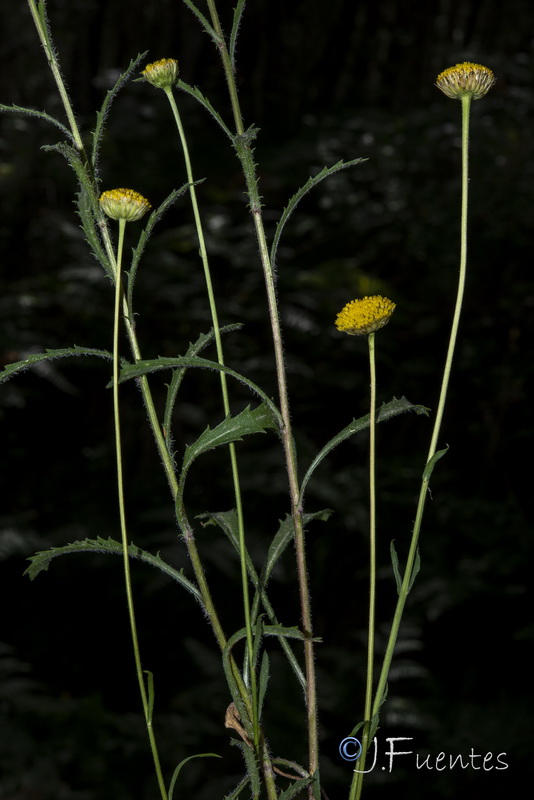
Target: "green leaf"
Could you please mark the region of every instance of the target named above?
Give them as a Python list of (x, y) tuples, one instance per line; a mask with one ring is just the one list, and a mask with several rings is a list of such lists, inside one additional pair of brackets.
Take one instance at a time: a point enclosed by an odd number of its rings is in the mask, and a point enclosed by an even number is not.
[(192, 755), (182, 760), (179, 764), (175, 769), (169, 786), (168, 796), (168, 800), (172, 800), (174, 790), (177, 779), (182, 768), (187, 762), (191, 760), (197, 758), (208, 757), (212, 757), (223, 758), (219, 755), (214, 753), (202, 753), (198, 754)]
[[(252, 606), (251, 617), (254, 621), (258, 613), (260, 601), (268, 616), (270, 621), (274, 625), (279, 624), (276, 615), (267, 595), (265, 588), (261, 583), (253, 564), (247, 551), (245, 551), (246, 567), (251, 581), (256, 591)], [(236, 510), (226, 512), (210, 513), (199, 515), (199, 519), (206, 518), (212, 523), (218, 525), (228, 537), (233, 545), (238, 555), (240, 555), (238, 524)], [(289, 643), (285, 638), (280, 638), (280, 643), (297, 678), (304, 691), (307, 687), (304, 675)]]
[(37, 354), (33, 354), (22, 360), (8, 365), (0, 372), (0, 384), (17, 374), (24, 371), (33, 365), (42, 361), (51, 360), (58, 358), (84, 355), (88, 356), (92, 355), (112, 360), (112, 354), (107, 351), (91, 348), (86, 348), (75, 346), (71, 348), (57, 349), (49, 349), (45, 353)]
[(153, 712), (155, 695), (154, 692), (154, 680), (153, 673), (148, 670), (144, 670), (145, 674), (148, 676), (147, 681), (148, 708), (148, 712), (147, 719), (149, 724), (152, 724)]
[[(32, 581), (40, 572), (48, 570), (51, 560), (58, 556), (83, 552), (108, 553), (123, 556), (123, 550), (122, 543), (110, 538), (106, 539), (99, 537), (95, 540), (87, 539), (62, 546), (40, 551), (28, 559), (30, 563), (24, 574), (29, 576)], [(129, 557), (141, 561), (159, 569), (178, 583), (193, 595), (200, 605), (204, 608), (199, 590), (184, 575), (182, 570), (177, 570), (161, 559), (159, 555), (154, 556), (130, 543), (128, 549)]]
[[(268, 581), (276, 563), (288, 545), (294, 538), (294, 526), (292, 516), (288, 514), (284, 520), (280, 522), (279, 528), (270, 545), (265, 563), (261, 575), (261, 581), (262, 587), (266, 585)], [(306, 513), (302, 515), (303, 526), (306, 527), (310, 521), (316, 520), (327, 521), (333, 512), (329, 509), (325, 509), (314, 513)]]
[(143, 52), (145, 53), (138, 54), (136, 58), (131, 60), (129, 65), (125, 71), (119, 77), (115, 84), (107, 93), (100, 110), (97, 113), (97, 117), (95, 129), (93, 133), (93, 140), (91, 161), (95, 172), (97, 171), (98, 161), (98, 157), (105, 121), (109, 112), (110, 107), (117, 94), (130, 78), (133, 72), (145, 57), (148, 51)]
[(119, 381), (119, 383), (164, 369), (183, 367), (194, 367), (222, 371), (235, 378), (248, 387), (261, 398), (272, 413), (281, 429), (283, 422), (280, 412), (272, 400), (255, 384), (246, 377), (223, 365), (203, 358), (186, 356), (173, 358), (165, 357), (160, 357), (156, 359), (138, 361), (134, 364), (127, 364), (122, 366)]
[(238, 798), (241, 793), (246, 787), (250, 782), (248, 775), (242, 779), (234, 790), (229, 794), (224, 797), (223, 800), (238, 800)]
[[(172, 416), (178, 392), (186, 371), (186, 367), (181, 367), (173, 370), (171, 381), (168, 385), (163, 421), (163, 425), (168, 451), (172, 457)], [(190, 343), (185, 357), (194, 357), (213, 341), (215, 337), (213, 328), (208, 334), (201, 334), (195, 343)], [(224, 334), (242, 329), (242, 324), (238, 323), (220, 327), (220, 333)]]
[(180, 89), (196, 99), (212, 116), (233, 144), (235, 143), (235, 136), (225, 123), (222, 118), (209, 101), (196, 86), (194, 87), (181, 80), (178, 80), (176, 85)]
[(184, 455), (181, 481), (184, 479), (194, 460), (203, 454), (219, 446), (242, 440), (244, 436), (256, 433), (264, 433), (269, 428), (278, 429), (277, 421), (268, 405), (265, 402), (251, 410), (249, 406), (235, 416), (229, 416), (213, 429), (208, 426), (195, 442), (187, 447)]
[[(307, 471), (302, 482), (300, 494), (300, 502), (302, 503), (306, 487), (314, 471), (324, 458), (338, 445), (355, 434), (369, 427), (370, 414), (368, 414), (356, 420), (354, 420), (327, 443), (316, 456)], [(421, 414), (428, 415), (428, 409), (420, 405), (414, 405), (408, 401), (405, 397), (398, 399), (395, 398), (387, 404), (383, 404), (379, 410), (377, 416), (377, 423), (387, 421), (398, 415), (409, 411)]]
[(111, 265), (107, 254), (102, 246), (96, 223), (97, 216), (100, 217), (101, 213), (94, 193), (90, 194), (82, 187), (77, 195), (77, 209), (87, 241), (91, 248), (96, 258), (102, 266), (112, 282), (115, 280), (114, 269)]
[(245, 744), (244, 742), (239, 742), (235, 743), (240, 747), (244, 758), (249, 779), (251, 784), (252, 800), (255, 800), (260, 797), (261, 787), (260, 774), (257, 759), (253, 749)]
[(210, 24), (205, 16), (203, 15), (192, 1), (193, 0), (184, 0), (184, 2), (191, 10), (200, 22), (205, 31), (206, 31), (217, 45), (220, 41), (220, 37), (216, 33), (214, 29)]
[[(263, 625), (263, 633), (268, 636), (274, 636), (288, 638), (298, 639), (302, 641), (306, 641), (309, 638), (295, 626), (288, 627), (280, 625)], [(322, 643), (322, 637), (314, 637), (310, 640), (317, 643)]]
[(0, 104), (0, 111), (17, 113), (37, 117), (45, 121), (54, 125), (60, 129), (64, 135), (74, 143), (74, 139), (68, 128), (55, 118), (44, 112), (38, 111), (33, 109), (22, 107), (15, 105), (8, 106), (4, 104)]
[(421, 564), (419, 549), (417, 549), (414, 564), (410, 578), (408, 589), (408, 593), (412, 588), (418, 573), (419, 573)]
[(262, 655), (262, 659), (261, 663), (259, 681), (258, 706), (258, 715), (261, 720), (262, 711), (267, 688), (270, 673), (269, 668), (269, 659), (267, 651), (264, 651)]
[(424, 470), (423, 475), (423, 481), (428, 482), (435, 466), (436, 462), (444, 456), (448, 451), (449, 447), (447, 446), (446, 448), (436, 452), (428, 462)]
[(54, 145), (45, 145), (41, 148), (46, 151), (53, 151), (57, 152), (65, 158), (75, 173), (81, 187), (93, 198), (95, 198), (95, 188), (92, 178), (89, 173), (86, 165), (80, 156), (78, 151), (73, 147), (64, 143), (59, 143)]
[(316, 185), (329, 176), (343, 169), (365, 162), (367, 159), (363, 158), (359, 158), (346, 162), (341, 160), (331, 167), (325, 167), (316, 175), (308, 180), (290, 199), (288, 204), (284, 210), (278, 223), (273, 240), (270, 256), (271, 262), (274, 268), (276, 261), (277, 252), (280, 239), (284, 226), (302, 198)]
[(314, 777), (310, 776), (309, 777), (300, 779), (297, 780), (284, 791), (279, 795), (278, 800), (290, 800), (305, 789), (312, 781)]
[(399, 560), (397, 554), (394, 543), (393, 539), (390, 544), (390, 552), (392, 563), (397, 588), (397, 592), (399, 595), (401, 590), (402, 580), (399, 568)]
[(235, 51), (238, 33), (242, 15), (243, 13), (246, 0), (238, 0), (237, 4), (234, 10), (233, 20), (229, 43), (229, 53), (233, 69), (235, 70)]
[(157, 209), (154, 209), (148, 218), (147, 223), (140, 236), (137, 245), (133, 251), (131, 266), (128, 275), (127, 303), (130, 311), (132, 307), (132, 298), (134, 285), (138, 267), (140, 260), (154, 227), (165, 212), (191, 185), (196, 185), (202, 183), (203, 179), (192, 184), (186, 183), (177, 190), (173, 190)]
[(234, 674), (234, 669), (238, 670), (237, 664), (232, 658), (232, 650), (235, 644), (242, 639), (246, 638), (247, 633), (245, 628), (241, 628), (229, 638), (223, 651), (222, 656), (223, 667), (230, 694), (240, 716), (242, 725), (251, 741), (253, 737), (252, 725)]
[(369, 741), (372, 742), (375, 735), (379, 727), (379, 711), (372, 717), (370, 724), (369, 735)]

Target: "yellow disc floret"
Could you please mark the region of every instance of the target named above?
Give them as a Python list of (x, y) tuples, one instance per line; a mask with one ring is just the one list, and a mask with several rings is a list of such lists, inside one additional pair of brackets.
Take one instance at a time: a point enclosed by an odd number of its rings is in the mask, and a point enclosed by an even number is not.
[(141, 73), (146, 80), (158, 88), (166, 90), (170, 89), (176, 81), (178, 74), (178, 61), (174, 59), (161, 59), (146, 66)]
[(348, 302), (337, 316), (335, 324), (338, 330), (353, 335), (367, 335), (373, 333), (387, 324), (396, 306), (391, 300), (381, 296), (370, 296)]
[(99, 202), (104, 213), (112, 219), (117, 220), (135, 221), (139, 219), (151, 208), (151, 204), (140, 194), (130, 189), (120, 188), (103, 192), (99, 199)]
[(492, 71), (487, 67), (469, 62), (466, 62), (456, 65), (445, 70), (439, 74), (436, 80), (436, 86), (447, 96), (454, 99), (458, 99), (464, 96), (470, 95), (474, 99), (479, 99), (485, 95), (494, 84), (496, 80)]

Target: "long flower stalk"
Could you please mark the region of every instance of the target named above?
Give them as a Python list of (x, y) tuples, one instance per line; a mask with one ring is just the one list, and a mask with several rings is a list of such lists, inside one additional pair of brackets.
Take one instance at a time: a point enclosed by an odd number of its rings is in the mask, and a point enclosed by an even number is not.
[(373, 716), (372, 712), (375, 632), (376, 578), (376, 401), (376, 377), (375, 332), (387, 324), (395, 308), (395, 304), (387, 298), (380, 296), (373, 296), (349, 302), (336, 317), (336, 329), (351, 335), (367, 335), (368, 341), (370, 384), (370, 403), (369, 426), (370, 435), (369, 460), (369, 574), (369, 604), (366, 685), (361, 748), (358, 763), (359, 770), (355, 770), (350, 790), (349, 800), (353, 800), (361, 790), (362, 773), (364, 769), (366, 756), (373, 730)]
[(158, 784), (162, 800), (167, 800), (167, 793), (161, 767), (160, 759), (152, 723), (151, 705), (147, 693), (141, 659), (134, 604), (130, 570), (130, 561), (128, 549), (128, 538), (125, 508), (119, 396), (119, 377), (120, 371), (119, 350), (120, 312), (122, 289), (121, 268), (126, 219), (122, 218), (119, 222), (119, 236), (117, 248), (115, 286), (113, 341), (113, 404), (119, 513), (123, 558), (123, 567), (129, 620), (136, 672), (146, 726)]
[[(189, 192), (198, 239), (200, 256), (203, 268), (215, 340), (218, 364), (224, 366), (224, 356), (218, 315), (202, 221), (200, 213), (186, 134), (172, 89), (178, 74), (178, 62), (174, 59), (162, 59), (146, 66), (142, 73), (148, 82), (164, 91), (172, 111), (180, 139), (189, 187)], [(239, 475), (235, 444), (232, 442), (228, 444), (229, 450), (236, 508), (240, 554), (242, 591), (247, 642), (248, 663), (252, 703), (252, 720), (255, 748), (258, 749), (260, 736), (259, 725), (257, 681), (254, 659), (254, 645), (250, 606), (249, 586), (246, 563), (245, 528)], [(225, 417), (231, 414), (226, 374), (221, 370), (219, 374)]]
[[(487, 67), (467, 62), (448, 69), (438, 76), (436, 84), (447, 96), (461, 101), (462, 115), (462, 166), (460, 232), (460, 257), (457, 293), (439, 398), (429, 449), (423, 474), (410, 546), (380, 675), (377, 686), (372, 711), (372, 717), (378, 714), (385, 695), (388, 677), (407, 597), (417, 571), (417, 548), (430, 479), (435, 462), (445, 451), (437, 452), (437, 444), (441, 428), (458, 332), (465, 288), (467, 268), (468, 195), (469, 177), (469, 129), (471, 100), (483, 97), (496, 81), (492, 72)], [(360, 777), (355, 800), (359, 800), (364, 774)]]

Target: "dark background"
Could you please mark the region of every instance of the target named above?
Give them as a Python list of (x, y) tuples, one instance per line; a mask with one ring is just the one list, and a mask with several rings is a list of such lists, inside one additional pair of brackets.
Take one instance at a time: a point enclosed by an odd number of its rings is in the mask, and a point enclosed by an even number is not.
[[(302, 471), (329, 438), (368, 407), (366, 341), (336, 333), (332, 320), (349, 299), (371, 293), (384, 293), (398, 304), (391, 322), (377, 337), (380, 402), (398, 396), (435, 408), (454, 300), (458, 260), (460, 107), (433, 87), (437, 72), (464, 59), (488, 65), (498, 77), (494, 89), (472, 108), (469, 277), (455, 368), (440, 444), (451, 447), (436, 469), (421, 538), (422, 568), (407, 608), (379, 734), (379, 765), (368, 780), (368, 796), (497, 797), (529, 779), (532, 732), (532, 468), (532, 180), (534, 111), (531, 2), (382, 2), (249, 0), (238, 46), (239, 85), (246, 123), (260, 126), (256, 152), (269, 234), (291, 194), (311, 176), (339, 159), (368, 158), (364, 164), (330, 178), (305, 199), (287, 227), (278, 260), (278, 283), (294, 423)], [(73, 359), (28, 372), (1, 387), (0, 626), (0, 799), (5, 800), (136, 800), (157, 797), (135, 683), (119, 558), (85, 555), (60, 558), (33, 584), (22, 574), (33, 551), (87, 537), (118, 537), (109, 368), (104, 361)], [(35, 119), (3, 114), (0, 132), (1, 239), (0, 356), (2, 365), (52, 346), (111, 347), (112, 290), (84, 242), (72, 202), (77, 185), (62, 157), (39, 148), (58, 141), (57, 130)], [(365, 651), (367, 532), (367, 438), (362, 435), (339, 447), (319, 469), (309, 487), (306, 510), (333, 509), (330, 521), (309, 526), (308, 555), (316, 631), (323, 779), (330, 800), (347, 797), (352, 768), (338, 756), (338, 744), (362, 716)], [(224, 758), (189, 762), (180, 776), (180, 796), (219, 800), (239, 779), (241, 759), (222, 724), (228, 697), (211, 631), (193, 601), (160, 575), (136, 564), (133, 569), (144, 666), (155, 673), (157, 727), (167, 781), (182, 757), (212, 751)], [(217, 52), (189, 10), (177, 0), (156, 2), (50, 2), (52, 30), (81, 128), (88, 135), (105, 93), (136, 53), (148, 50), (148, 61), (176, 56), (184, 80), (199, 86), (229, 123), (231, 118)], [(263, 282), (238, 162), (215, 123), (189, 97), (178, 97), (189, 138), (205, 223), (221, 322), (244, 322), (243, 331), (225, 337), (227, 362), (274, 394), (276, 390)], [(167, 213), (150, 241), (135, 290), (139, 335), (144, 356), (181, 354), (210, 324), (189, 204), (186, 197)], [(129, 83), (112, 107), (101, 162), (102, 189), (129, 185), (157, 204), (186, 178), (164, 94), (143, 83)], [(378, 647), (383, 646), (395, 600), (388, 545), (394, 537), (401, 560), (406, 553), (432, 421), (409, 415), (379, 429), (379, 524)], [(189, 571), (158, 460), (135, 387), (123, 388), (128, 516), (132, 540)], [(0, 100), (64, 115), (26, 6), (23, 2), (2, 10)], [(287, 508), (286, 481), (278, 441), (270, 434), (239, 445), (249, 547), (257, 565)], [(272, 672), (265, 724), (275, 755), (305, 761), (302, 697), (275, 646), (269, 643)], [(236, 560), (218, 529), (198, 527), (198, 542), (227, 633), (242, 626)], [(221, 415), (217, 376), (196, 374), (185, 380), (173, 430), (178, 451)], [(398, 758), (391, 773), (382, 769), (387, 736), (413, 737), (404, 750), (452, 756), (506, 752), (507, 771), (415, 769), (415, 756)], [(195, 464), (188, 489), (189, 515), (232, 507), (226, 455), (221, 449)], [(288, 549), (271, 583), (274, 603), (284, 624), (299, 623), (293, 553)], [(238, 410), (251, 400), (241, 386), (231, 385), (232, 402)], [(233, 2), (220, 3), (223, 25), (229, 30)], [(162, 373), (151, 382), (161, 403), (167, 378)], [(131, 225), (128, 247), (142, 227)]]

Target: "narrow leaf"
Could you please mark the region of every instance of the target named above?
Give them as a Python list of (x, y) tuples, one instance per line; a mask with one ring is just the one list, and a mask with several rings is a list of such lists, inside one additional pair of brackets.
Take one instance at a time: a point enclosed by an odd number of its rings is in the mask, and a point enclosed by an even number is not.
[[(65, 554), (74, 554), (82, 552), (109, 553), (123, 556), (123, 544), (110, 538), (106, 539), (99, 537), (95, 540), (87, 539), (62, 546), (40, 551), (28, 559), (31, 565), (24, 572), (33, 580), (41, 571), (47, 571), (52, 559)], [(128, 549), (129, 557), (141, 561), (159, 569), (178, 583), (193, 595), (203, 608), (203, 604), (199, 590), (184, 575), (182, 570), (177, 570), (162, 559), (159, 555), (154, 556), (130, 543)]]
[[(302, 501), (306, 487), (314, 471), (324, 458), (338, 445), (355, 434), (369, 427), (369, 413), (357, 420), (354, 420), (327, 443), (316, 456), (307, 471), (302, 482), (300, 496), (301, 503)], [(410, 411), (420, 414), (428, 415), (428, 409), (420, 405), (413, 405), (404, 397), (397, 399), (395, 398), (387, 404), (383, 404), (379, 410), (377, 416), (377, 422), (382, 422), (387, 421), (400, 414)]]
[(149, 238), (156, 224), (168, 208), (192, 185), (196, 185), (202, 183), (202, 179), (192, 184), (185, 184), (177, 190), (173, 190), (157, 209), (154, 209), (148, 218), (147, 223), (140, 236), (137, 245), (133, 251), (131, 266), (128, 275), (128, 279), (127, 302), (130, 309), (132, 308), (132, 297), (135, 280), (139, 263)]
[[(270, 635), (280, 637), (298, 639), (302, 641), (306, 641), (309, 638), (295, 626), (288, 627), (280, 625), (264, 625), (263, 630), (264, 634), (270, 636)], [(321, 644), (322, 638), (320, 637), (315, 637), (310, 640)]]
[(280, 794), (278, 800), (290, 800), (305, 789), (312, 781), (314, 777), (310, 776), (309, 777), (300, 779), (297, 780), (284, 791)]
[(111, 281), (115, 281), (114, 269), (111, 265), (107, 254), (102, 246), (100, 236), (96, 224), (96, 217), (97, 209), (94, 205), (96, 198), (95, 194), (89, 195), (85, 189), (81, 188), (80, 192), (77, 195), (77, 209), (87, 241), (91, 248), (96, 258), (104, 269)]
[(259, 678), (258, 711), (259, 717), (261, 720), (262, 711), (268, 683), (270, 671), (269, 670), (269, 659), (267, 651), (263, 651)]
[(14, 375), (24, 371), (33, 365), (42, 361), (52, 360), (58, 358), (84, 355), (88, 356), (92, 355), (112, 360), (112, 354), (107, 351), (91, 348), (86, 348), (75, 346), (71, 348), (48, 350), (44, 353), (38, 354), (33, 354), (22, 360), (8, 365), (0, 372), (0, 383), (5, 382)]
[(235, 53), (237, 38), (241, 21), (241, 19), (244, 9), (246, 0), (238, 0), (237, 4), (234, 10), (233, 20), (229, 43), (229, 52), (233, 70), (235, 71)]
[[(284, 520), (280, 521), (280, 525), (278, 530), (270, 545), (264, 567), (262, 571), (261, 580), (262, 586), (266, 585), (276, 563), (288, 545), (294, 538), (294, 526), (292, 516), (288, 514)], [(314, 513), (302, 515), (303, 523), (305, 527), (313, 520), (327, 521), (333, 512), (329, 509), (325, 509)]]
[[(173, 370), (172, 377), (168, 386), (163, 421), (163, 425), (166, 435), (167, 446), (170, 454), (172, 455), (172, 439), (171, 435), (172, 421), (172, 416), (178, 392), (187, 369), (183, 367)], [(190, 357), (196, 356), (200, 352), (214, 340), (215, 336), (213, 329), (207, 334), (201, 334), (195, 343), (190, 343), (185, 357)], [(224, 334), (242, 329), (242, 324), (238, 323), (220, 327), (220, 333)]]
[[(260, 601), (268, 616), (270, 621), (274, 625), (279, 624), (276, 615), (265, 590), (261, 583), (253, 564), (247, 551), (245, 551), (246, 567), (251, 581), (256, 591), (252, 607), (251, 616), (254, 621), (258, 613)], [(237, 516), (236, 511), (211, 513), (199, 515), (199, 518), (207, 518), (220, 527), (228, 537), (239, 556), (240, 551)], [(307, 687), (304, 675), (289, 643), (285, 638), (280, 638), (280, 643), (297, 678), (304, 691)]]
[(395, 579), (397, 588), (397, 592), (399, 595), (401, 590), (402, 580), (399, 568), (399, 561), (394, 542), (393, 539), (390, 544), (390, 552)]
[(214, 753), (202, 753), (198, 754), (192, 755), (182, 760), (179, 764), (175, 769), (169, 786), (168, 796), (168, 800), (172, 800), (174, 790), (177, 779), (182, 768), (187, 762), (191, 760), (197, 758), (208, 757), (212, 757), (223, 758), (219, 755)]
[(181, 80), (177, 80), (177, 87), (193, 97), (209, 112), (231, 141), (233, 145), (235, 141), (235, 136), (224, 122), (222, 118), (209, 101), (201, 92), (198, 88), (190, 85)]
[(192, 1), (193, 0), (184, 0), (185, 5), (187, 5), (197, 18), (200, 22), (205, 31), (207, 32), (216, 44), (218, 44), (220, 40), (215, 31), (208, 21), (206, 17), (203, 15)]
[(241, 793), (247, 786), (250, 782), (249, 777), (245, 776), (239, 783), (235, 789), (229, 794), (224, 797), (223, 800), (238, 800), (238, 798)]
[(424, 470), (423, 475), (423, 481), (428, 482), (435, 466), (436, 462), (444, 456), (448, 451), (449, 447), (447, 446), (446, 448), (436, 452), (428, 462)]
[(253, 748), (250, 747), (243, 743), (238, 742), (238, 746), (241, 748), (251, 785), (252, 799), (255, 800), (260, 797), (261, 787), (260, 775), (258, 763)]
[(154, 693), (154, 680), (153, 673), (148, 670), (143, 670), (147, 675), (147, 683), (148, 705), (148, 721), (150, 725), (152, 723), (154, 703), (155, 696)]
[(125, 71), (121, 74), (115, 84), (107, 93), (100, 110), (97, 113), (96, 125), (93, 134), (92, 154), (91, 159), (93, 167), (96, 173), (98, 162), (98, 156), (103, 132), (106, 119), (111, 105), (116, 96), (121, 89), (130, 78), (133, 72), (145, 57), (148, 51), (137, 55), (137, 57), (131, 60), (129, 65)]
[(221, 445), (229, 444), (230, 442), (241, 441), (244, 436), (256, 433), (264, 433), (269, 428), (277, 429), (277, 421), (266, 403), (263, 403), (251, 410), (249, 406), (235, 416), (229, 416), (213, 429), (208, 427), (195, 442), (187, 447), (184, 456), (182, 471), (182, 481), (193, 462), (199, 456)]
[(408, 589), (408, 593), (412, 588), (418, 573), (419, 573), (421, 564), (419, 549), (417, 549), (414, 564), (410, 578)]
[(368, 159), (359, 158), (346, 162), (341, 160), (331, 167), (325, 167), (316, 175), (310, 178), (290, 199), (288, 204), (284, 210), (278, 223), (273, 240), (270, 257), (274, 268), (276, 261), (277, 252), (280, 239), (284, 226), (302, 198), (316, 185), (329, 176), (341, 170), (362, 163)]
[(203, 358), (186, 356), (173, 358), (161, 357), (156, 359), (139, 361), (134, 364), (122, 365), (119, 382), (122, 382), (164, 369), (183, 367), (194, 367), (222, 371), (235, 378), (248, 387), (263, 400), (278, 422), (280, 428), (283, 424), (280, 412), (272, 400), (255, 384), (246, 377), (223, 365)]
[(75, 173), (80, 185), (89, 195), (94, 197), (95, 191), (93, 181), (88, 172), (86, 164), (82, 160), (77, 150), (69, 145), (63, 143), (59, 143), (54, 145), (44, 145), (42, 149), (48, 151), (55, 151), (62, 155), (67, 161)]
[(54, 125), (60, 129), (64, 135), (74, 143), (74, 139), (71, 133), (66, 126), (61, 123), (60, 121), (46, 113), (33, 109), (22, 107), (15, 105), (8, 106), (4, 104), (0, 104), (0, 111), (10, 112), (34, 116)]

